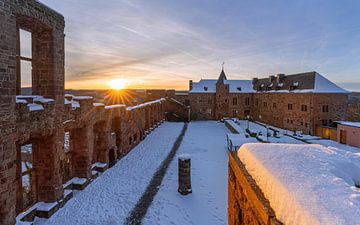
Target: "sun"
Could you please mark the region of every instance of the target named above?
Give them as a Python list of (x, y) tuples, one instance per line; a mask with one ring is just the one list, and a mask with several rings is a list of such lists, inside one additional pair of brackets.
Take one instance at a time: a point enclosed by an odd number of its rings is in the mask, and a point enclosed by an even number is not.
[(126, 84), (125, 80), (121, 79), (113, 79), (108, 82), (108, 83), (111, 88), (112, 89), (116, 90), (120, 90), (124, 88)]

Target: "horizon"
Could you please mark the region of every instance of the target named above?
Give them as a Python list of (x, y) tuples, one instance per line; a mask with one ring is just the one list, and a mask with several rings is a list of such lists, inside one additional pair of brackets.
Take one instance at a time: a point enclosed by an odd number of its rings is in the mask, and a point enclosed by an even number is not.
[(165, 89), (188, 90), (188, 80), (217, 79), (221, 69), (221, 63), (225, 61), (225, 70), (229, 79), (250, 79), (254, 77), (260, 78), (279, 73), (294, 74), (309, 71), (316, 71), (345, 89), (352, 91), (360, 91), (360, 68), (356, 65), (360, 58), (358, 54), (360, 47), (360, 26), (355, 22), (360, 20), (360, 16), (356, 13), (360, 8), (360, 3), (356, 2), (317, 1), (285, 2), (278, 1), (272, 2), (230, 1), (226, 2), (212, 1), (154, 1), (150, 3), (143, 0), (135, 1), (104, 1), (95, 0), (90, 2), (65, 0), (60, 2), (52, 0), (40, 0), (44, 4), (59, 11), (65, 17), (66, 81), (66, 89), (109, 89), (108, 81), (114, 79), (125, 80), (127, 89)]

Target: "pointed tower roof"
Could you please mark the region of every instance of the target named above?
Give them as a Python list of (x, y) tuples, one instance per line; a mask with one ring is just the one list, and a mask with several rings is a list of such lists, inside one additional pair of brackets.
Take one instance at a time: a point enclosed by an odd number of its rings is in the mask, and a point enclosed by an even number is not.
[(218, 79), (216, 83), (217, 84), (224, 84), (224, 81), (227, 80), (226, 76), (224, 72), (224, 71), (223, 67), (222, 70)]

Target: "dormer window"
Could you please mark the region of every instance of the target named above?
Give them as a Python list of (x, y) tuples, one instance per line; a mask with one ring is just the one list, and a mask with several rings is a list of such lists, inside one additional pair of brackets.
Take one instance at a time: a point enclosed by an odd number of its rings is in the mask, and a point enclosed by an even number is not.
[(204, 90), (207, 91), (208, 91), (208, 87), (204, 86)]
[(241, 91), (241, 87), (237, 87), (237, 90), (240, 91)]
[(299, 83), (298, 82), (295, 82), (291, 85), (290, 90), (290, 91), (293, 90), (297, 89), (299, 85)]

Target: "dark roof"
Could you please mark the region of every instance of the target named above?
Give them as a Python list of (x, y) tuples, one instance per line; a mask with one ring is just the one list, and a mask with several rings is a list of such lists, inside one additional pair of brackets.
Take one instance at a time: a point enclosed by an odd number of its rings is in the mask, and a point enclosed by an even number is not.
[(227, 80), (226, 76), (223, 69), (222, 70), (218, 79), (216, 83), (217, 84), (224, 84), (224, 81)]
[(308, 72), (290, 75), (279, 74), (275, 76), (271, 76), (267, 78), (257, 79), (253, 79), (253, 89), (257, 91), (261, 91), (284, 90), (303, 90), (314, 89), (315, 87), (315, 81), (316, 73), (317, 72), (313, 71), (312, 72)]

